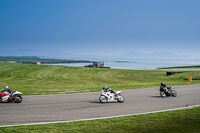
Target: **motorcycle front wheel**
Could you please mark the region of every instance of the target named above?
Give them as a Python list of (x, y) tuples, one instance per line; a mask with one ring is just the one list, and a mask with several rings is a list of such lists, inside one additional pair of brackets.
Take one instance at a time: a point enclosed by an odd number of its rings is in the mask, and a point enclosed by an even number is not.
[(2, 98), (0, 96), (0, 103), (2, 103)]
[(99, 101), (102, 103), (106, 103), (108, 100), (105, 96), (101, 95), (99, 98)]
[(175, 97), (177, 96), (177, 92), (174, 90), (172, 90), (172, 96)]
[(22, 97), (20, 96), (15, 96), (14, 98), (14, 102), (17, 103), (21, 103), (22, 101)]
[(162, 96), (163, 98), (166, 97), (166, 93), (164, 91), (160, 91), (161, 98)]
[(117, 101), (121, 103), (125, 102), (124, 101), (124, 97), (121, 95), (117, 96), (120, 98), (117, 98)]

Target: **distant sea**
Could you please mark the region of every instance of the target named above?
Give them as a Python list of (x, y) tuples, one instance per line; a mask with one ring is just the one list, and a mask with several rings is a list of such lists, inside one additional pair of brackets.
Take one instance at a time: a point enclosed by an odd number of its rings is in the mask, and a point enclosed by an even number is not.
[[(104, 62), (104, 66), (107, 67), (111, 67), (111, 69), (126, 69), (137, 70), (154, 69), (165, 67), (185, 66), (198, 65), (200, 65), (200, 59), (141, 59), (121, 58), (89, 58), (85, 59), (80, 59), (83, 60), (87, 60), (92, 62), (93, 61), (99, 61)], [(90, 63), (62, 63), (60, 64), (53, 64), (56, 65), (72, 66), (77, 67), (82, 67), (86, 65), (90, 65)], [(75, 59), (73, 60), (78, 60), (79, 59)], [(72, 60), (74, 59), (70, 59)]]

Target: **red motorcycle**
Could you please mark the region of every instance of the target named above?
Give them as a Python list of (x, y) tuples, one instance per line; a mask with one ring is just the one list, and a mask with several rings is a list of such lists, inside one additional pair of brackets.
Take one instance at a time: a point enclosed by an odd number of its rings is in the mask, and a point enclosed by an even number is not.
[(23, 94), (21, 92), (17, 91), (13, 93), (10, 95), (11, 94), (7, 91), (1, 91), (0, 96), (0, 103), (3, 102), (13, 102), (14, 101), (16, 103), (21, 103), (22, 101), (22, 96)]

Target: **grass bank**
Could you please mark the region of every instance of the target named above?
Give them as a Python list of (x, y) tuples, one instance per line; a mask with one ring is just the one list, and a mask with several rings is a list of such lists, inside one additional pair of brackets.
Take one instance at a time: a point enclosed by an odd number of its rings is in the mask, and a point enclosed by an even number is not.
[(175, 86), (196, 84), (200, 84), (200, 80), (195, 80), (191, 82), (182, 79), (187, 79), (188, 75), (194, 78), (200, 78), (200, 71), (195, 71), (187, 72), (176, 74), (170, 76), (166, 76), (166, 71), (162, 70), (163, 71), (153, 70), (130, 70), (110, 69), (96, 68), (74, 67), (46, 65), (22, 64), (0, 63), (0, 88), (3, 88), (7, 84), (11, 89), (21, 91), (25, 95), (38, 95), (61, 94), (75, 93), (94, 92), (99, 92), (102, 88), (104, 86), (110, 87), (114, 90), (118, 90), (137, 89), (146, 88), (159, 87), (161, 82), (163, 82), (170, 86)]
[(200, 69), (200, 65), (195, 65), (191, 66), (180, 66), (172, 67), (168, 67), (158, 68), (161, 69)]
[(24, 126), (12, 127), (0, 128), (0, 133), (42, 133), (40, 132), (47, 133), (99, 133), (103, 133), (101, 132), (108, 133), (164, 133), (199, 133), (200, 131), (200, 107), (199, 107), (191, 109), (167, 112), (151, 114), (134, 116), (125, 117), (119, 118), (115, 118), (100, 120), (87, 121), (67, 123), (53, 124), (44, 125)]

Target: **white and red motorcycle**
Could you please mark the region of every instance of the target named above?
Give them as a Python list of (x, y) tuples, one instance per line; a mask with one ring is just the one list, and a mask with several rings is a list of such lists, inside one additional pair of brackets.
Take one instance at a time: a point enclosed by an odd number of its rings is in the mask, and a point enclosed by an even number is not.
[(22, 101), (22, 96), (23, 94), (21, 92), (17, 91), (13, 93), (10, 95), (11, 94), (7, 91), (1, 91), (0, 94), (0, 103), (3, 102), (13, 102), (14, 101), (16, 103), (21, 103)]
[(117, 91), (114, 93), (109, 92), (111, 91), (105, 92), (103, 89), (100, 93), (99, 100), (101, 103), (112, 102), (118, 102), (123, 103), (124, 102), (124, 98), (121, 94), (122, 91)]

